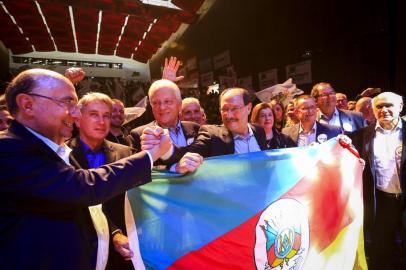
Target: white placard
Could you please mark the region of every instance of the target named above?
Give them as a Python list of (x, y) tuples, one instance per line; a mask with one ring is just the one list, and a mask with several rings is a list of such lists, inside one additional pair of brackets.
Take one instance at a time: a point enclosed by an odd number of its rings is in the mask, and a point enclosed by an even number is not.
[(224, 52), (219, 54), (214, 57), (213, 58), (213, 63), (214, 69), (218, 69), (229, 65), (231, 64), (230, 54), (229, 50), (228, 50)]
[(200, 78), (201, 84), (202, 87), (206, 87), (212, 84), (213, 84), (214, 80), (214, 75), (213, 71), (209, 71), (211, 72), (208, 72), (201, 74)]
[(277, 84), (277, 70), (275, 67), (274, 69), (270, 69), (263, 72), (261, 72), (258, 74), (259, 80), (259, 88), (262, 89), (269, 87), (273, 85)]
[(294, 82), (298, 85), (312, 83), (311, 62), (311, 60), (307, 60), (296, 64), (288, 65), (286, 67), (286, 72), (287, 78), (292, 78)]

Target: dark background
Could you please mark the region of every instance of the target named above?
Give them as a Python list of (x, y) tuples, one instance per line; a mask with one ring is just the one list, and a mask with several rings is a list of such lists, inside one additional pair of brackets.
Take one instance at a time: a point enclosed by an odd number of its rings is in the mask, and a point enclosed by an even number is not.
[[(173, 55), (185, 61), (195, 55), (199, 60), (211, 57), (230, 49), (231, 62), (235, 67), (238, 77), (253, 75), (254, 90), (258, 90), (258, 73), (271, 68), (278, 68), (278, 83), (286, 81), (285, 66), (309, 59), (312, 63), (312, 84), (298, 86), (308, 93), (314, 83), (322, 81), (331, 82), (336, 91), (346, 93), (351, 99), (367, 87), (378, 87), (403, 94), (406, 84), (405, 68), (406, 56), (406, 16), (401, 16), (405, 8), (405, 1), (387, 0), (367, 0), (337, 1), (313, 0), (306, 1), (292, 0), (283, 1), (269, 0), (217, 0), (205, 16), (197, 23), (191, 26), (177, 42), (177, 46), (166, 51), (150, 63), (152, 79), (161, 77), (161, 68), (165, 57)], [(311, 56), (304, 56), (307, 51)]]

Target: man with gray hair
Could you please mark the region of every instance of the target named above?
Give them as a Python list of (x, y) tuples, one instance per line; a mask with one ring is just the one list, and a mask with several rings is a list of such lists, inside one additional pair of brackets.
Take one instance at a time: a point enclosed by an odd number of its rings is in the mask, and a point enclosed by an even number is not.
[[(406, 256), (404, 250), (395, 256), (397, 236), (401, 237), (403, 244), (405, 244), (405, 222), (405, 208), (406, 182), (406, 166), (405, 162), (406, 156), (406, 122), (399, 117), (403, 107), (402, 97), (392, 92), (383, 92), (372, 99), (373, 111), (377, 122), (358, 130), (349, 136), (353, 138), (353, 143), (366, 163), (363, 173), (364, 217), (364, 227), (366, 234), (366, 239), (371, 239), (371, 249), (366, 249), (370, 262), (369, 269), (405, 269)], [(402, 259), (404, 264), (399, 265)], [(393, 262), (396, 256), (397, 262)]]
[(78, 99), (72, 83), (62, 75), (52, 71), (41, 69), (30, 69), (19, 74), (11, 81), (6, 90), (7, 107), (15, 119), (7, 131), (0, 133), (0, 172), (1, 176), (0, 191), (0, 217), (1, 221), (0, 232), (0, 266), (5, 269), (78, 269), (87, 270), (94, 269), (91, 263), (91, 255), (84, 236), (89, 228), (83, 222), (82, 216), (78, 214), (89, 206), (102, 203), (126, 190), (151, 181), (151, 167), (153, 161), (165, 154), (170, 155), (171, 142), (166, 134), (161, 130), (155, 130), (155, 137), (160, 141), (148, 150), (95, 169), (86, 170), (73, 168), (69, 163), (70, 148), (65, 145), (65, 140), (71, 137), (74, 123), (81, 115), (78, 105)]
[(173, 144), (182, 147), (191, 144), (194, 140), (200, 127), (199, 124), (187, 121), (181, 121), (179, 117), (182, 106), (182, 100), (179, 88), (174, 82), (164, 79), (153, 82), (149, 89), (148, 95), (152, 110), (155, 120), (145, 125), (136, 128), (131, 131), (129, 137), (133, 148), (135, 148), (137, 152), (141, 150), (140, 137), (145, 128), (153, 126), (159, 126), (169, 131), (169, 134)]
[[(111, 163), (128, 156), (132, 155), (132, 149), (127, 146), (109, 141), (106, 138), (109, 132), (112, 119), (112, 114), (114, 101), (110, 97), (102, 93), (93, 92), (85, 94), (79, 101), (78, 105), (81, 111), (81, 118), (76, 119), (75, 123), (79, 130), (79, 136), (71, 139), (67, 144), (72, 150), (70, 157), (70, 163), (77, 168), (89, 169), (90, 168), (97, 168), (105, 164)], [(134, 269), (128, 261), (133, 260), (135, 265), (142, 264), (142, 260), (138, 250), (138, 243), (131, 243), (133, 250), (130, 249), (130, 244), (127, 237), (126, 225), (124, 213), (124, 205), (127, 203), (125, 193), (121, 193), (101, 205), (89, 207), (90, 218), (85, 219), (88, 223), (89, 230), (88, 239), (89, 249), (92, 253), (92, 261), (93, 265), (108, 265), (108, 269)], [(107, 216), (106, 220), (98, 218), (104, 214)], [(129, 224), (134, 227), (133, 219)]]
[(182, 102), (181, 117), (182, 121), (189, 121), (194, 122), (200, 125), (202, 125), (203, 120), (202, 109), (202, 108), (198, 99), (193, 97), (183, 98)]

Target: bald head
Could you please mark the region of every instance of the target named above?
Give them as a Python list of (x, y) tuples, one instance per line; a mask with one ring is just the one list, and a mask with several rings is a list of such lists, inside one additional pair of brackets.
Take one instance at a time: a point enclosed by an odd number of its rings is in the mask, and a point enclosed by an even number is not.
[(65, 84), (69, 87), (74, 88), (71, 82), (67, 78), (60, 74), (56, 72), (48, 70), (42, 69), (30, 69), (20, 73), (11, 81), (6, 90), (6, 98), (7, 106), (11, 114), (14, 115), (18, 112), (18, 106), (16, 101), (16, 97), (20, 94), (26, 94), (32, 92), (37, 89), (54, 89), (61, 84)]
[(35, 131), (43, 136), (60, 145), (71, 136), (75, 119), (80, 117), (80, 112), (77, 105), (78, 99), (72, 84), (67, 78), (55, 72), (42, 69), (32, 69), (20, 73), (10, 84), (6, 90), (6, 96), (7, 104), (16, 120), (21, 124)]
[(182, 100), (182, 104), (181, 119), (184, 121), (191, 121), (200, 124), (202, 123), (202, 115), (200, 103), (198, 99), (191, 97), (189, 97)]

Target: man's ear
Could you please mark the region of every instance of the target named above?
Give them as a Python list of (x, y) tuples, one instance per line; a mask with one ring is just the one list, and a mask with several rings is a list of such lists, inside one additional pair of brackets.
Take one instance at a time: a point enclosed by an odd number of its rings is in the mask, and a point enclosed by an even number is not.
[(252, 103), (248, 103), (247, 107), (248, 111), (248, 113), (251, 113), (252, 105)]
[(33, 98), (27, 94), (21, 93), (16, 96), (16, 103), (19, 111), (24, 114), (31, 116), (34, 116), (33, 103)]

